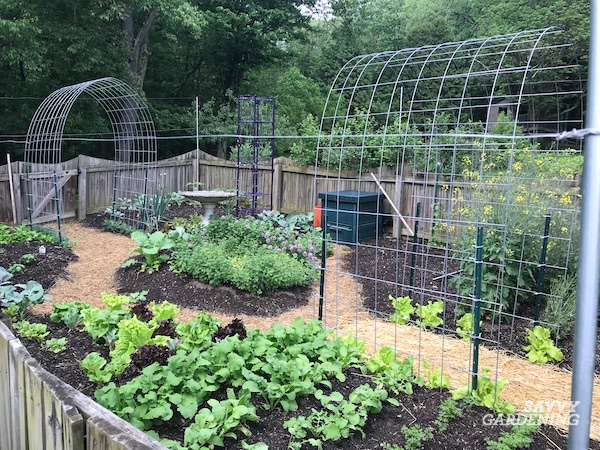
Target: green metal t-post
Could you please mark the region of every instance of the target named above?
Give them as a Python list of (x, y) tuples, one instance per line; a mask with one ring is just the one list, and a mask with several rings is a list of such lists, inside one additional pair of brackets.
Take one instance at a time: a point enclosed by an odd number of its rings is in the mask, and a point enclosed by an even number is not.
[(411, 264), (409, 280), (410, 289), (409, 293), (409, 297), (413, 298), (414, 278), (414, 274), (416, 262), (416, 256), (418, 240), (418, 230), (420, 211), (421, 207), (421, 203), (419, 202), (416, 207), (415, 224), (413, 239), (412, 251), (411, 260)]
[(483, 227), (478, 227), (477, 231), (475, 265), (475, 287), (474, 294), (473, 333), (473, 337), (472, 388), (473, 390), (477, 389), (478, 379), (478, 367), (480, 336), (480, 320), (482, 271), (483, 243)]
[(326, 240), (327, 219), (326, 214), (326, 209), (322, 207), (322, 214), (321, 223), (323, 234), (322, 233), (321, 261), (320, 274), (319, 297), (318, 316), (318, 320), (322, 322), (323, 318), (324, 296), (324, 289), (326, 270), (326, 259), (327, 255)]

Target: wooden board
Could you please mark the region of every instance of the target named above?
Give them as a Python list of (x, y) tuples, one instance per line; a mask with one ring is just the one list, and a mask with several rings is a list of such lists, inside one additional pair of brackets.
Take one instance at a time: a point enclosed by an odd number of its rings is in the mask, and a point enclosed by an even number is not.
[(10, 415), (11, 427), (10, 431), (11, 437), (11, 450), (28, 450), (26, 419), (26, 390), (24, 362), (29, 356), (22, 344), (17, 339), (9, 341), (9, 385), (10, 407)]
[(45, 442), (44, 411), (42, 384), (41, 380), (37, 376), (34, 370), (32, 370), (31, 363), (36, 361), (29, 361), (24, 365), (25, 383), (25, 402), (26, 416), (25, 420), (26, 426), (26, 433), (29, 450), (46, 450)]
[(6, 326), (0, 323), (0, 449), (11, 449), (11, 423), (10, 418), (12, 413), (11, 408), (11, 404), (9, 392), (9, 342), (15, 338)]

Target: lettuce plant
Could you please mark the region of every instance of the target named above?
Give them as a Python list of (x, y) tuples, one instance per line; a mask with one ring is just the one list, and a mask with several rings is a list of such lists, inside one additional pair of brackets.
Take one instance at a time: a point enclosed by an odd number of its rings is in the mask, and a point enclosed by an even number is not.
[(485, 367), (478, 378), (477, 389), (472, 389), (468, 386), (451, 391), (452, 398), (455, 400), (460, 400), (471, 397), (473, 398), (478, 406), (484, 406), (499, 413), (506, 414), (513, 414), (516, 410), (514, 406), (508, 402), (504, 402), (500, 400), (502, 391), (508, 382), (505, 380), (492, 381), (489, 377), (490, 368)]
[[(457, 326), (456, 330), (459, 337), (466, 341), (469, 341), (473, 332), (473, 317), (472, 313), (465, 313), (457, 322)], [(480, 320), (480, 327), (482, 322)]]
[(67, 340), (66, 338), (57, 338), (53, 339), (48, 339), (45, 343), (45, 344), (49, 351), (53, 352), (54, 353), (61, 353), (65, 351), (66, 350)]
[(395, 313), (388, 319), (392, 322), (401, 324), (405, 324), (409, 321), (411, 316), (415, 311), (415, 309), (412, 304), (412, 299), (408, 296), (395, 298), (391, 295), (389, 295), (389, 299), (392, 303), (392, 304), (395, 309)]
[(433, 302), (429, 301), (425, 306), (421, 305), (417, 305), (416, 312), (419, 317), (420, 326), (423, 328), (429, 327), (433, 328), (439, 326), (443, 324), (443, 319), (438, 316), (444, 311), (444, 302), (441, 300), (437, 300), (439, 301)]
[(24, 320), (13, 324), (13, 328), (18, 331), (21, 336), (33, 340), (35, 340), (41, 343), (47, 337), (49, 333), (45, 324), (33, 323)]
[(534, 363), (543, 364), (549, 362), (562, 361), (563, 357), (562, 351), (555, 346), (550, 338), (550, 329), (537, 325), (533, 330), (529, 329), (527, 331), (528, 334), (526, 338), (529, 343), (530, 344), (522, 348), (527, 352), (527, 356), (530, 361)]

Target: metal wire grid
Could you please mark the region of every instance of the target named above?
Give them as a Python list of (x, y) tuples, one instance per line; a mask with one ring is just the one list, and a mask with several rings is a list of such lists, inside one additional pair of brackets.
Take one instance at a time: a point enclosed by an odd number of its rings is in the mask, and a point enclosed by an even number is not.
[(62, 183), (68, 176), (67, 169), (61, 161), (61, 152), (65, 123), (74, 104), (82, 93), (86, 93), (100, 104), (110, 119), (115, 147), (112, 212), (113, 217), (137, 227), (146, 226), (153, 215), (151, 197), (155, 192), (157, 149), (155, 128), (149, 110), (136, 92), (124, 82), (115, 78), (107, 77), (61, 88), (50, 94), (37, 109), (29, 125), (25, 148), (25, 165), (27, 176), (27, 206), (30, 223), (56, 220), (60, 227), (62, 204)]
[[(240, 95), (238, 99), (238, 126), (236, 178), (236, 190), (238, 194), (236, 198), (236, 211), (238, 215), (243, 214), (255, 215), (262, 209), (273, 209), (274, 146), (275, 132), (275, 98), (259, 97), (255, 95)], [(259, 171), (269, 171), (271, 176), (259, 177)]]
[[(327, 327), (364, 338), (375, 347), (392, 344), (398, 352), (435, 362), (445, 370), (446, 336), (457, 337), (456, 322), (464, 312), (474, 311), (475, 231), (483, 227), (484, 239), (482, 314), (486, 317), (478, 342), (493, 349), (526, 345), (523, 331), (534, 320), (534, 302), (539, 297), (545, 303), (553, 297), (547, 282), (536, 285), (540, 270), (566, 284), (577, 250), (579, 201), (578, 182), (572, 172), (563, 168), (566, 154), (576, 159), (581, 152), (580, 145), (541, 139), (541, 134), (556, 134), (582, 126), (582, 81), (572, 78), (578, 67), (555, 27), (493, 37), (358, 56), (347, 62), (340, 70), (330, 90), (321, 123), (315, 167), (315, 204), (319, 192), (337, 192), (349, 189), (381, 193), (372, 177), (378, 180), (414, 230), (418, 223), (417, 239), (391, 234), (389, 228), (377, 231), (375, 240), (353, 244), (350, 256), (325, 265), (323, 277), (334, 289), (323, 289), (323, 319)], [(418, 342), (397, 342), (398, 326), (388, 322), (394, 311), (388, 297), (411, 295), (414, 303), (422, 306), (435, 299), (444, 301), (443, 324), (434, 329), (441, 337), (440, 348), (433, 354), (421, 351), (422, 328), (418, 328)], [(356, 213), (356, 221), (373, 214), (400, 228), (398, 217), (387, 201), (373, 213)], [(339, 289), (352, 278), (357, 287), (354, 299)], [(456, 369), (472, 375), (477, 366), (467, 362)], [(338, 196), (337, 206), (323, 213), (337, 215), (341, 203)], [(540, 256), (545, 245), (547, 254), (543, 263)], [(559, 324), (536, 322), (557, 329)], [(358, 167), (358, 176), (346, 170)], [(548, 60), (566, 62), (549, 66)], [(327, 241), (335, 243), (335, 236), (327, 235)], [(361, 332), (366, 323), (369, 332)]]

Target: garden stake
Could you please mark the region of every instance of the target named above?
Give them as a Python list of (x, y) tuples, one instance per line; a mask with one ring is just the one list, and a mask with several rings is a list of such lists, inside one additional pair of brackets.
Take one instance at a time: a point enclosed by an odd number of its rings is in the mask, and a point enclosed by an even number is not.
[(56, 172), (54, 172), (54, 181), (55, 199), (55, 203), (57, 219), (58, 235), (58, 237), (59, 245), (62, 245), (61, 227), (60, 220), (60, 211), (59, 198), (57, 182)]
[(442, 165), (441, 161), (436, 164), (436, 171), (435, 180), (434, 193), (432, 209), (432, 223), (430, 237), (428, 243), (432, 240), (434, 236), (435, 226), (436, 211), (438, 195), (439, 191), (439, 181)]
[(472, 382), (472, 389), (476, 391), (478, 380), (478, 368), (479, 346), (480, 341), (479, 337), (480, 333), (480, 314), (482, 271), (483, 241), (483, 227), (478, 227), (477, 232), (476, 248), (475, 267), (475, 292), (474, 297), (473, 332), (473, 360), (472, 365), (473, 369)]
[(321, 259), (320, 278), (319, 295), (319, 299), (318, 320), (322, 322), (323, 318), (324, 292), (325, 275), (326, 259), (326, 219), (326, 211), (325, 207), (322, 211), (322, 229), (323, 233), (322, 240), (322, 254)]
[(538, 271), (537, 282), (537, 289), (535, 303), (534, 321), (534, 325), (538, 325), (540, 315), (542, 296), (543, 296), (542, 292), (545, 273), (546, 263), (547, 247), (548, 243), (551, 214), (545, 214), (545, 220), (544, 233), (542, 237), (542, 249)]
[(413, 298), (414, 278), (414, 273), (416, 261), (416, 255), (418, 239), (418, 227), (419, 221), (418, 221), (420, 214), (421, 202), (417, 203), (415, 219), (415, 224), (412, 249), (410, 274), (409, 283), (410, 286), (409, 297)]

